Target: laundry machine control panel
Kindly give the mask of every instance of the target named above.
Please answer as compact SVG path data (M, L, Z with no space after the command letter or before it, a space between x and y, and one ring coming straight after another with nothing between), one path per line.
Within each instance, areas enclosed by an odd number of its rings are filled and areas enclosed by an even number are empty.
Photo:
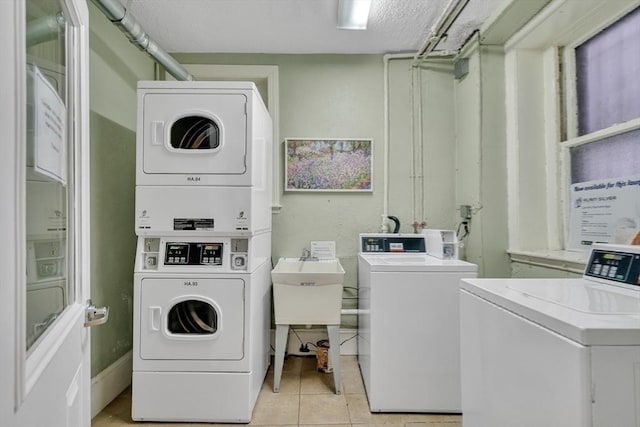
M139 237L138 241L135 268L136 272L155 273L210 272L242 273L247 272L270 259L267 255L270 248L270 235L265 233L259 236L247 237L211 236L207 237L199 236Z
M424 235L383 234L360 234L360 250L364 253L426 253Z
M223 247L223 243L182 242L167 242L164 260L164 265L206 265L217 266L222 265Z
M586 266L584 275L585 279L589 279L618 285L630 286L636 289L640 286L640 248L632 246L608 245L594 245L591 252L590 258Z

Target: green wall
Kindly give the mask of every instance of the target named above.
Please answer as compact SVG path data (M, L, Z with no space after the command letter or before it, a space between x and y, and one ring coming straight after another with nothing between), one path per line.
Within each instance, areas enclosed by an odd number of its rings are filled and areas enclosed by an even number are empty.
M229 54L175 54L176 59L184 64L275 65L279 71L279 94L280 138L276 145L281 161L280 169L273 177L283 184L284 138L373 138L373 192L358 193L296 192L282 192L280 200L282 210L273 216L272 235L272 258L275 265L279 257L298 257L311 240L336 240L336 251L346 272L345 286L351 288L357 286L357 241L359 232L375 232L379 227L382 207L383 149L384 126L383 63L381 55L302 55ZM357 306L353 289L346 289L344 306L351 308ZM343 315L343 327L356 328L356 317Z
M382 55L276 55L254 54L173 54L182 64L276 65L279 70L280 141L275 146L283 159L283 140L288 137L373 138L373 191L364 193L317 193L283 192L280 198L282 210L273 217L273 260L283 257L297 257L311 240L336 240L337 254L346 270L344 308L356 307L357 265L358 233L379 231L383 206L384 130L384 63ZM96 304L109 304L112 308L112 320L103 328L95 328L92 351L94 375L115 361L131 348L132 272L135 249L133 226L133 194L135 183L135 122L136 116L135 79L152 79L153 65L112 26L92 26L92 143L94 164L92 193L93 213L93 293ZM447 67L421 71L424 85L424 117L411 120L413 83L408 60L393 59L389 69L391 135L389 161L390 214L398 216L402 222L401 232L412 232L411 222L427 220L432 227L452 227L456 217L453 201L453 172L442 180L442 171L451 171L454 152L453 76ZM411 126L421 120L425 123L424 137L426 150L422 159L427 180L422 197L413 193L411 189L413 154ZM417 195L419 204L426 218L415 218L411 208ZM342 327L356 328L356 316L343 316ZM283 163L274 178L283 181ZM93 20L105 25L103 17L92 14Z
M298 257L311 240L335 240L338 257L346 270L343 308L356 307L357 272L358 233L379 232L383 213L385 89L384 57L380 55L331 55L173 54L180 63L191 64L276 65L279 70L279 96L280 140L277 145L282 166L274 178L283 183L284 139L290 137L340 138L348 137L373 139L373 191L365 193L283 192L280 199L282 210L273 216L273 263L280 257ZM389 63L388 75L390 132L389 151L389 201L388 214L397 216L401 222L401 233L413 233L412 222L427 221L432 228L452 228L457 216L453 204L453 157L455 149L453 96L453 78L451 66L440 66L418 71L424 85L423 109L415 109L413 92L420 90L419 83L412 83L419 75L412 75L411 60L394 57ZM422 157L416 157L412 126L423 125L422 143L426 147ZM349 315L342 318L342 328L356 328L357 316ZM413 163L418 167L421 162L424 178L411 168Z
M115 27L89 1L90 17L90 87L91 211L91 300L98 306L106 305L110 307L110 319L106 324L91 329L91 376L96 375L132 349L133 266L136 240L134 230L135 150L136 108L136 81L143 79L153 79L154 69L152 61L129 42L123 33Z

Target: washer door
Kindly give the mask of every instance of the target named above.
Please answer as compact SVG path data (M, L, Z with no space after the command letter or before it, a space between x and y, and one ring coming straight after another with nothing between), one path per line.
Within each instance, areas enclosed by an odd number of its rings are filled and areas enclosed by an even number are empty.
M141 280L140 333L140 357L144 359L167 360L177 359L200 360L241 360L244 356L244 295L245 283L243 279L235 278L181 278L145 278Z

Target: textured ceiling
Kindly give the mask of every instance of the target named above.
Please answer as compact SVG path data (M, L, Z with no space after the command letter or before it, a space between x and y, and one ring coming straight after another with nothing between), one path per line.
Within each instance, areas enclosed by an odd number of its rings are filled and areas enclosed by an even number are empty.
M450 0L372 0L368 29L363 31L336 30L337 0L120 0L136 18L152 39L169 52L281 53L376 53L413 52L418 50ZM457 49L467 38L504 0L471 0L449 32L447 39L437 46L437 50Z

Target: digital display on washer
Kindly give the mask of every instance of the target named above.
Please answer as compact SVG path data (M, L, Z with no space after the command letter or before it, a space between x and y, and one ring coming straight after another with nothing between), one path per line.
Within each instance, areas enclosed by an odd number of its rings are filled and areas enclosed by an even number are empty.
M217 266L222 265L223 247L223 243L195 242L167 242L164 265L194 265Z
M189 243L167 243L166 248L167 248L165 258L165 265L187 265L189 258Z
M640 254L633 253L617 252L596 249L593 250L589 261L585 270L585 275L597 278L605 279L631 285L640 286Z
M216 243L207 243L205 244L201 244L201 251L200 264L207 265L222 265L222 251L223 245Z

